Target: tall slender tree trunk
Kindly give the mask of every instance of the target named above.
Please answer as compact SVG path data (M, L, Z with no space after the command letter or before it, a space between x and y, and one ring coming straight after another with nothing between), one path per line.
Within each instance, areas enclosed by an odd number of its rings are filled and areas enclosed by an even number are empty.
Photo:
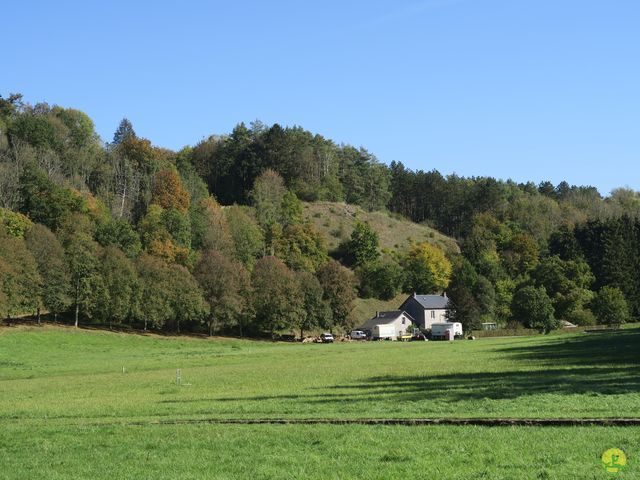
M37 307L37 323L40 327L41 323L41 318L40 311L40 307Z
M123 216L125 203L126 195L126 182L123 188L121 196L121 205L119 217L122 218Z

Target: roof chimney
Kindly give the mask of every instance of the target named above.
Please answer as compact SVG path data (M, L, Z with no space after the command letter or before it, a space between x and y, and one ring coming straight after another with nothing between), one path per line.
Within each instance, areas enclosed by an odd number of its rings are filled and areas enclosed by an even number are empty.
M417 298L417 294L415 291L413 294L414 299L415 298Z
M447 296L446 291L444 291L442 296L445 298L447 298Z

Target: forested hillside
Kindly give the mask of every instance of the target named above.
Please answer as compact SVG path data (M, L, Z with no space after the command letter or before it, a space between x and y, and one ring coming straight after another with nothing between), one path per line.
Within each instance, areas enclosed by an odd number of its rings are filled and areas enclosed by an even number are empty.
M465 178L432 171L411 171L399 163L382 164L368 150L340 144L297 127L238 124L228 135L216 135L174 153L138 136L125 118L106 142L99 138L88 115L75 109L25 102L18 94L0 100L0 315L8 317L44 310L80 322L126 324L147 329L188 330L258 335L321 328L346 328L355 321L351 314L355 297L389 300L404 292L447 292L456 307L456 317L469 329L483 321L516 322L544 330L558 327L560 319L582 324L623 322L640 316L640 197L637 192L620 188L604 199L594 187L511 182L487 178Z

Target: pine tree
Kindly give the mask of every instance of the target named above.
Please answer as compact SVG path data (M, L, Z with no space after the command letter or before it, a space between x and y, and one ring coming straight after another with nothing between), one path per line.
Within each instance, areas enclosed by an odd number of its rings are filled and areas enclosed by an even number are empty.
M123 118L120 123L114 134L112 145L120 145L124 141L129 138L137 138L131 122L127 118Z

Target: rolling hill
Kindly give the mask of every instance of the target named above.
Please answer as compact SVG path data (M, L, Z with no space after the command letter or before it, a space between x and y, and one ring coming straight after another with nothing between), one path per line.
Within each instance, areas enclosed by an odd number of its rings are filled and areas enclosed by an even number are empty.
M448 253L459 253L459 247L456 241L425 225L415 223L401 217L380 211L368 212L357 206L344 203L328 202L315 202L313 203L304 203L304 215L324 236L330 251L336 249L340 242L349 238L355 226L358 221L368 222L379 235L380 246L384 249L401 250L406 248L412 243L426 241L438 246Z

